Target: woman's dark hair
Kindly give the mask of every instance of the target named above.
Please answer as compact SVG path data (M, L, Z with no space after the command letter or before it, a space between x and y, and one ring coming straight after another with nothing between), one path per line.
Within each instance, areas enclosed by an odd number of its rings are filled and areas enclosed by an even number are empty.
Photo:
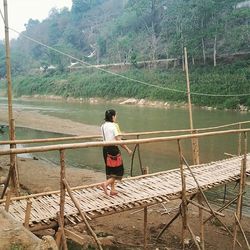
M104 120L108 122L113 122L113 121L112 117L116 115L116 111L112 109L108 110L105 112L105 119Z

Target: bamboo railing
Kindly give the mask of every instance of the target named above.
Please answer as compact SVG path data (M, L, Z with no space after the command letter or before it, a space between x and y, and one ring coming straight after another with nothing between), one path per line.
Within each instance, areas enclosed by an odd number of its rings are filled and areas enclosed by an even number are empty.
M24 144L41 143L52 142L69 141L88 140L97 139L101 139L102 137L100 133L99 135L83 136L75 136L59 137L55 138L37 139L14 140L12 140L0 141L0 145L13 144ZM137 137L138 139L142 136L149 136L163 134L184 133L189 133L193 130L191 129L180 129L176 130L164 130L154 131L140 132L126 133L122 133L121 136L128 137ZM240 128L245 124L249 124L250 122L250 121L243 121L245 122L240 122L222 125L218 126L203 128L199 128L195 129L197 133L205 131L209 131L214 130L230 127L237 126Z

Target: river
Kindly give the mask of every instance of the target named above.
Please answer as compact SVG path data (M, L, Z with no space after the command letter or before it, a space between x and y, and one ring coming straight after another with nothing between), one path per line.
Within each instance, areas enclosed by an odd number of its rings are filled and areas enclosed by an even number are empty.
M189 128L189 117L188 110L184 108L175 108L169 109L149 107L142 107L129 105L121 105L113 103L96 104L82 103L71 103L59 101L37 100L25 100L17 99L12 102L14 110L38 111L41 113L86 124L98 126L102 124L104 116L104 110L114 108L118 113L118 121L123 132L136 132L160 130L183 129ZM151 172L161 171L178 167L178 161L177 146L176 142L166 142L162 143L145 144L140 146L142 160L143 166L148 166ZM238 145L237 139L237 135L227 136L207 137L199 141L201 162L207 162L224 158L224 152L236 154ZM242 121L250 120L250 113L243 113L232 111L211 110L210 111L199 108L194 108L193 113L194 127L199 128L222 125ZM89 148L91 149L68 150L66 154L67 164L79 167L86 167L97 170L103 170L102 156L100 148ZM23 128L16 128L16 139L58 137L63 135ZM190 163L192 162L190 141L183 141L183 153ZM45 158L54 162L58 162L58 152L49 152L47 153L39 153L38 157ZM127 167L127 174L130 167L130 159L123 152L125 163ZM7 102L6 98L0 98L0 104L3 108L7 108ZM135 172L139 169L138 158L135 156L134 165ZM7 139L7 134L3 134L1 139Z

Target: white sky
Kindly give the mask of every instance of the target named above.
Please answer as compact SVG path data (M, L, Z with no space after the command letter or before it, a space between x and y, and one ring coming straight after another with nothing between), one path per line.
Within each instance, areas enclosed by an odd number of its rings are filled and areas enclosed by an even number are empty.
M41 21L48 17L50 10L55 7L59 9L67 6L70 10L72 5L72 0L7 0L8 8L8 12L9 26L19 32L26 30L24 24L26 24L30 18L37 19ZM4 25L2 19L0 15L0 40L4 40ZM18 34L10 30L9 35L10 39L15 38L19 35ZM0 0L0 8L2 13L4 13L3 0Z

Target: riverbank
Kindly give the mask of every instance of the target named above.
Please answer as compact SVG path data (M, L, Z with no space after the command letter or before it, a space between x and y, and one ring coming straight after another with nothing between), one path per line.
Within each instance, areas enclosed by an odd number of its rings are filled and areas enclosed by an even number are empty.
M72 121L68 119L57 118L49 115L42 114L37 111L13 110L13 116L15 120L16 127L22 127L44 131L64 134L67 135L96 135L100 134L100 129L98 126L94 126ZM8 113L7 109L0 109L0 124L8 124Z

